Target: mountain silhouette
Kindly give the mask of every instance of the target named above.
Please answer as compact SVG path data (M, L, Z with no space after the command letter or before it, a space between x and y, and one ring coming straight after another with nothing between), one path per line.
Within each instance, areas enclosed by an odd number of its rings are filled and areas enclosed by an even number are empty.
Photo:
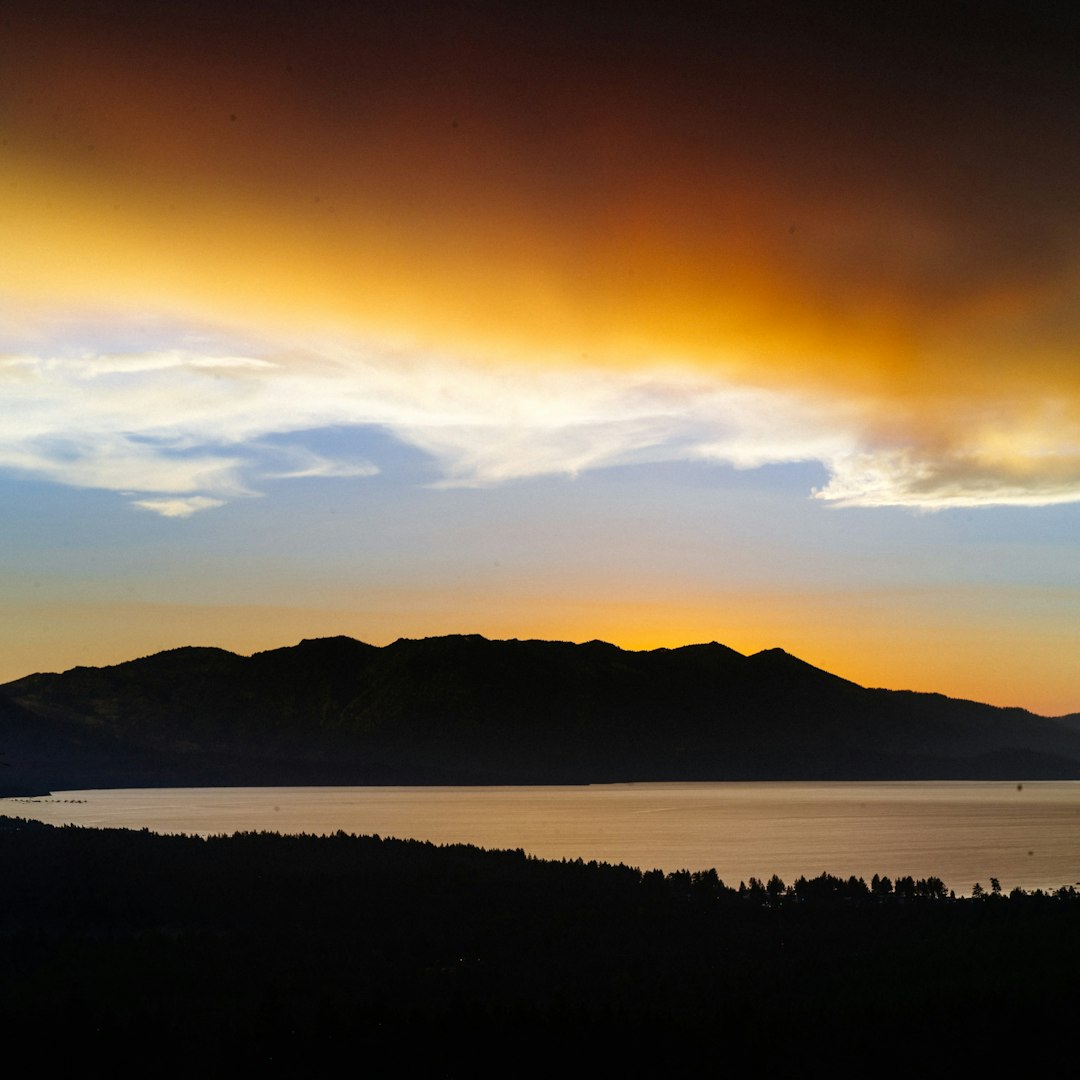
M5 791L37 791L79 787L210 784L549 783L685 780L832 779L1003 779L1080 778L1080 716L1054 718L931 694L864 688L774 648L747 656L716 642L634 653L600 641L489 640L478 635L453 635L374 646L346 637L317 639L244 657L216 648L178 648L105 668L77 667L61 674L35 674L0 686L0 749L7 764L0 781Z

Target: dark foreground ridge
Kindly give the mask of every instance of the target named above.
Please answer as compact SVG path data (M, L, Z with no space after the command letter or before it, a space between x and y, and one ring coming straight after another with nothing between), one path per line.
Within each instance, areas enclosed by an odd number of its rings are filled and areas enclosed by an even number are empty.
M1017 1047L1047 1065L1072 1045L1080 951L1080 896L1071 889L950 900L944 883L833 878L727 886L711 872L661 874L605 864L538 861L521 853L347 835L286 837L265 833L209 838L52 826L0 817L0 1028L7 1046L34 1046L53 1061L59 1034L81 1068L106 1061L115 1068L242 1063L311 1075L343 1055L357 1067L391 1053L403 1071L436 1066L439 1075L505 1075L526 1059L564 1068L618 1062L663 1067L694 1061L766 1067L806 1063L809 1053L875 1063L874 1074L897 1074L901 1066L970 1068Z
M0 687L0 790L21 794L66 788L222 784L423 784L568 783L663 780L845 779L1080 779L1080 717L1049 718L936 695L863 688L774 648L748 657L716 643L632 653L602 642L492 641L476 635L398 641L382 649L339 636L243 657L212 647L177 649L110 667L29 676Z

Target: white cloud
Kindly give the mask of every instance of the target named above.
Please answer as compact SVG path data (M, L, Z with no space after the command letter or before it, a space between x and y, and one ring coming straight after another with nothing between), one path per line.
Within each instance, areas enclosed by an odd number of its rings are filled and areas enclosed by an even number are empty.
M929 454L910 448L869 450L834 456L828 461L831 476L828 484L814 493L814 497L845 507L904 506L927 510L998 505L1037 507L1080 501L1080 455L1065 461L1059 459L1038 472L1028 465L1017 474L1014 460L985 461L974 455Z
M761 444L770 423L784 415L785 460L811 456L819 436L810 418L777 397L721 386L696 374L672 368L644 375L596 369L491 368L441 356L330 341L248 357L232 352L198 354L176 346L152 352L7 357L0 375L4 420L0 428L0 466L64 483L138 493L137 505L176 515L191 503L160 502L161 496L223 500L252 492L260 479L359 478L375 475L378 466L365 460L335 459L304 448L268 443L268 438L334 426L378 425L435 458L445 485L476 486L547 474L573 475L585 469L650 460L710 456L742 463L770 459Z
M183 498L158 498L133 500L133 505L143 509L149 510L170 518L181 518L188 517L199 511L219 507L225 504L222 500L198 496Z
M290 447L279 451L291 461L291 466L283 471L272 471L261 474L267 479L345 478L366 477L377 475L379 471L378 467L368 461L335 461L300 447Z
M1080 451L1067 440L1068 415L1008 418L998 408L990 424L974 413L958 422L950 442L912 422L894 425L887 443L874 434L882 404L816 400L723 381L696 370L668 364L647 372L581 367L491 366L373 342L311 341L269 344L169 330L159 347L93 349L85 324L84 339L40 356L27 346L0 356L0 467L52 481L125 493L137 507L179 518L257 491L262 481L330 477L361 479L379 471L370 461L325 455L303 446L303 432L374 424L432 456L444 486L475 486L645 461L710 460L748 469L775 462L821 461L831 478L814 496L841 506L898 505L929 508L994 504L1035 505L1080 500Z

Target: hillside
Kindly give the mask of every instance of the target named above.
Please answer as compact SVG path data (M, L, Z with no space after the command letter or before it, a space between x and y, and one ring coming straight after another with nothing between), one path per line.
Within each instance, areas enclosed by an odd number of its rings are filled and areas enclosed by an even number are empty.
M245 657L214 648L182 648L103 668L78 667L61 674L37 674L0 686L0 738L6 791L98 786L277 783L565 783L661 780L948 778L1080 778L1080 734L1072 717L1057 719L929 694L868 689L816 668L776 648L748 656L716 643L632 653L602 642L497 641L458 635L417 640L403 639L381 648L343 637L314 640Z

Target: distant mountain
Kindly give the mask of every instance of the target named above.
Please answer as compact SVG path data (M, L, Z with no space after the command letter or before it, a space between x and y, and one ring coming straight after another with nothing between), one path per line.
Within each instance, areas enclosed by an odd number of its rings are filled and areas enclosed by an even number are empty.
M717 643L631 653L604 642L497 641L456 635L373 646L345 637L312 640L246 657L215 648L180 648L105 668L78 667L62 674L34 674L0 688L0 789L25 791L102 786L319 783L568 783L667 780L829 779L993 779L1080 778L1080 717L1050 718L932 694L868 689L805 663L777 648L746 656Z

